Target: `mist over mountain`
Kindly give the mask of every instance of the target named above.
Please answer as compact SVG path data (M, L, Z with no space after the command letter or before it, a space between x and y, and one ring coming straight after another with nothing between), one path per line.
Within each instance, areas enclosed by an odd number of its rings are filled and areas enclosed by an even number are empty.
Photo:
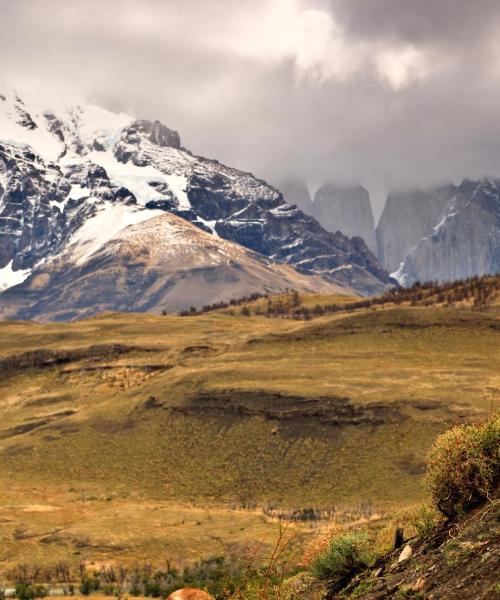
M468 0L425 1L416 8L413 3L375 0L369 3L340 0L257 0L250 2L175 0L125 0L117 4L114 0L51 0L50 5L34 1L3 0L0 27L0 77L53 100L64 90L112 110L175 125L183 134L184 144L198 154L210 156L273 181L293 176L305 179L313 191L328 180L340 185L361 184L370 192L421 189L499 174L500 129L497 101L500 91L499 9L496 0L484 0L478 6Z

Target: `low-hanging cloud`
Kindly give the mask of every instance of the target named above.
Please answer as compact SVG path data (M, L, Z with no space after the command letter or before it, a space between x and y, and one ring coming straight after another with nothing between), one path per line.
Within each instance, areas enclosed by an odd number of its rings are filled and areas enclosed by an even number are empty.
M180 131L183 142L190 150L254 172L275 182L291 176L306 178L313 187L330 178L344 183L359 182L377 190L426 186L467 177L500 174L500 4L493 0L256 0L0 0L0 78L46 95L70 92L113 109L129 111L138 117L157 118Z

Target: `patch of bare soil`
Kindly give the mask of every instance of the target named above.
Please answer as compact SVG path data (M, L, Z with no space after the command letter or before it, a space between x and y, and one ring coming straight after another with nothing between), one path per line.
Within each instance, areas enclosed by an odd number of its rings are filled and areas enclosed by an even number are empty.
M133 352L156 352L159 348L150 348L117 344L103 344L80 348L55 350L43 349L35 350L15 355L4 357L0 359L0 374L5 377L12 375L17 371L32 368L43 368L52 367L85 359L98 360L106 359Z
M185 401L182 405L168 408L175 413L205 416L212 415L218 418L231 417L248 417L257 416L280 422L303 422L313 421L320 424L332 426L365 425L378 425L401 422L409 418L409 411L414 410L421 412L444 410L436 403L424 403L416 401L406 400L399 402L374 402L364 403L356 402L347 397L335 396L298 396L263 390L252 391L227 389L215 392L209 391L199 393ZM160 408L163 404L158 401L151 408ZM460 407L463 412L467 408ZM456 413L450 409L449 413Z

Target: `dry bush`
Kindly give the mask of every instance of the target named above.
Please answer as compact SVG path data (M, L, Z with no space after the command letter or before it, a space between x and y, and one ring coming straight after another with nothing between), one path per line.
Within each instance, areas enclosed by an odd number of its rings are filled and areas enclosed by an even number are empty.
M427 483L434 501L439 510L449 518L459 516L471 508L487 500L498 480L500 469L500 416L495 416L486 423L475 425L467 425L457 426L439 436L430 451L427 472Z

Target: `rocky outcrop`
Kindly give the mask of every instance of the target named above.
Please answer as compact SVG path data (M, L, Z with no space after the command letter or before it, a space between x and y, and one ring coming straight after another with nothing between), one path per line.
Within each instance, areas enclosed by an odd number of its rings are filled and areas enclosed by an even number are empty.
M333 183L326 183L317 190L314 199L312 215L321 223L324 228L330 231L340 231L348 237L361 237L372 252L377 254L377 246L373 214L368 191L363 186L340 186Z
M446 206L455 195L455 186L450 185L426 191L414 191L389 194L376 230L378 249L378 255L382 263L391 273L397 271L407 255L421 240L432 232L432 228L438 223Z
M305 182L299 179L289 179L281 183L279 187L288 203L295 205L309 215L315 218L326 230L334 233L338 231L349 238L356 237L361 237L369 249L377 256L378 252L373 214L368 191L361 186L342 186L329 182L321 186L317 191L312 200Z
M307 214L313 216L314 216L314 210L313 203L307 184L303 179L297 178L289 178L279 183L278 188L282 193L285 200L288 204L296 206Z
M425 192L417 192L390 196L377 230L381 259L385 265L402 284L409 285L416 281L445 281L465 278L476 275L500 273L500 180L485 179L481 181L466 180L457 186L449 185Z

